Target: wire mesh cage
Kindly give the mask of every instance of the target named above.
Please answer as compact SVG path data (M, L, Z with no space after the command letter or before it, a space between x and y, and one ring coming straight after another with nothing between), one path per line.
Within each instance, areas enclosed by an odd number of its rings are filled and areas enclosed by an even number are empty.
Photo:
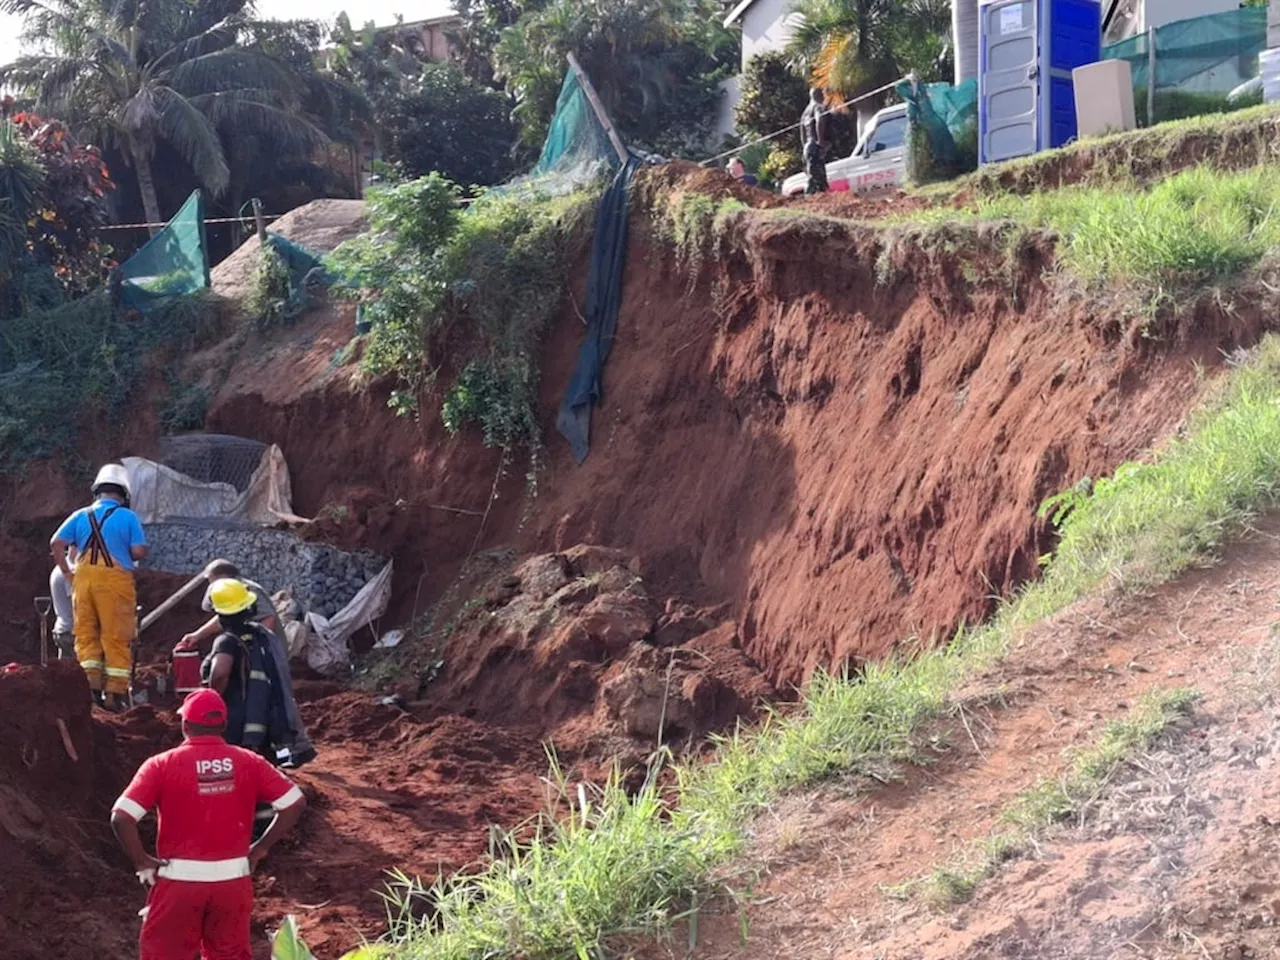
M215 434L189 434L161 438L157 460L161 463L202 483L228 483L240 494L246 490L268 447L266 443L238 436Z

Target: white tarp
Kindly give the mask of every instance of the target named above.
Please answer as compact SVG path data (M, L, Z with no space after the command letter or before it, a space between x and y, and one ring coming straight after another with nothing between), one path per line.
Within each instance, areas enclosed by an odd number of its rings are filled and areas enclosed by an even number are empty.
M229 483L203 483L157 462L138 457L125 457L122 462L129 474L132 490L131 506L144 524L178 518L217 519L271 525L281 522L307 522L292 513L290 479L284 456L278 445L271 445L264 453L244 492L240 493Z
M371 625L384 614L390 599L393 563L388 562L381 572L365 584L348 605L329 619L312 612L306 613L306 622L311 632L307 640L306 657L309 666L321 674L334 674L346 668L350 661L350 652L346 641L360 628Z

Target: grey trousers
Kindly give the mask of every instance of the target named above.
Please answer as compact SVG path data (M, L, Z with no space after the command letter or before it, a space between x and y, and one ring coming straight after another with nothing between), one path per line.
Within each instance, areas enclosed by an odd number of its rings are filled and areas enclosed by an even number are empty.
M62 573L61 569L55 566L51 572L49 580L52 603L56 618L53 629L55 634L62 633L73 633L73 612L71 592L71 586Z
M313 746L312 745L299 712L293 691L287 647L276 631L264 627L271 638L270 647L283 692L287 719L291 728L297 733L292 748L299 751Z

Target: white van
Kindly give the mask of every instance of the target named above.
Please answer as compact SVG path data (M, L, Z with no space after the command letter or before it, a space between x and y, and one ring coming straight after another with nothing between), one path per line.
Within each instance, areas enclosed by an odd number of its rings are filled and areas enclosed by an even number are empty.
M903 103L884 108L876 113L853 151L848 157L830 162L825 167L831 192L849 191L863 194L895 189L901 186L905 179L905 152L907 128L907 105ZM804 193L808 185L808 175L802 172L785 179L782 188L783 196L792 196Z

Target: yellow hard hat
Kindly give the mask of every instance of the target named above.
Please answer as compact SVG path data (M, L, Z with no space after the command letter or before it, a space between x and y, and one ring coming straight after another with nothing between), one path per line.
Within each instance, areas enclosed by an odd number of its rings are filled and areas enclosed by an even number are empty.
M257 595L238 579L223 578L213 582L209 588L207 598L212 608L216 613L224 615L234 615L252 608L257 602Z

